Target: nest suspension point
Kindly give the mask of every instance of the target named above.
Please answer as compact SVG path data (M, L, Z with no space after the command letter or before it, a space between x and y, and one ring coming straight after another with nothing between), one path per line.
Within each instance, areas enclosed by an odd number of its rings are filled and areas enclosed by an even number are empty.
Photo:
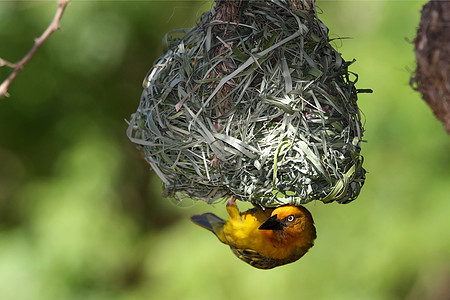
M365 178L360 151L363 129L357 103L356 74L348 71L349 64L331 45L327 28L318 18L312 1L275 0L269 1L251 0L247 1L217 1L216 7L201 16L196 26L186 31L174 31L164 38L165 54L157 60L144 81L144 88L138 110L132 116L127 133L130 139L140 147L151 167L161 179L166 194L181 200L186 197L211 203L230 196L266 207L287 204L298 205L313 201L348 203L358 196Z

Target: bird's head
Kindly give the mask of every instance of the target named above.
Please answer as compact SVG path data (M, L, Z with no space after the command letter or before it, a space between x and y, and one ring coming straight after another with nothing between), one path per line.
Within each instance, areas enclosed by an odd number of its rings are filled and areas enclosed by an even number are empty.
M271 217L260 226L258 230L268 230L267 234L277 239L286 241L299 240L309 241L312 242L316 237L316 232L313 219L311 213L305 208L301 206L285 205L272 210Z

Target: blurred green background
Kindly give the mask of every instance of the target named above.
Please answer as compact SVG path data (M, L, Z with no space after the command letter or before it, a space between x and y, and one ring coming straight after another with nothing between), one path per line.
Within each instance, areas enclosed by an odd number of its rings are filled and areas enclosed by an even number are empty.
M52 35L10 87L11 98L0 100L0 299L388 299L450 299L450 141L442 126L416 92L409 87L409 78L415 66L412 42L418 25L423 1L318 1L322 19L331 30L331 37L350 37L334 43L346 60L358 59L350 69L360 75L358 88L373 88L374 94L360 94L359 104L365 117L366 142L363 146L367 179L359 199L347 205L311 203L306 206L314 216L318 233L315 247L298 262L268 271L254 269L239 260L211 234L191 223L188 218L191 214L211 211L225 217L224 205L209 206L204 203L185 202L180 205L162 197L160 183L125 134L126 120L138 107L143 77L162 53L161 39L168 30L192 26L201 12L210 8L212 4L201 1L72 1L63 18L60 31ZM15 62L26 53L51 20L56 10L55 1L0 1L0 57ZM11 72L3 66L0 70L0 82Z

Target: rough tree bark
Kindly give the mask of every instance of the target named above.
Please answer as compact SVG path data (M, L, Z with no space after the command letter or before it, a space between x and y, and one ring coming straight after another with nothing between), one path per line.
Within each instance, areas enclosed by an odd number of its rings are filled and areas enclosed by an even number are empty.
M412 87L421 93L423 98L431 108L438 119L442 121L448 133L450 134L450 29L450 1L444 1L432 0L423 6L421 20L414 43L417 62L417 68L411 82Z

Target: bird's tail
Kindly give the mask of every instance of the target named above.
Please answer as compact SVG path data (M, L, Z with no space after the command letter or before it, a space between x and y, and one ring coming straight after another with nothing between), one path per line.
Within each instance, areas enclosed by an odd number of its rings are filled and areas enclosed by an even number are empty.
M225 225L226 221L224 220L212 213L203 213L205 214L191 216L191 221L196 224L212 232L217 236L218 231L223 228L224 224Z

